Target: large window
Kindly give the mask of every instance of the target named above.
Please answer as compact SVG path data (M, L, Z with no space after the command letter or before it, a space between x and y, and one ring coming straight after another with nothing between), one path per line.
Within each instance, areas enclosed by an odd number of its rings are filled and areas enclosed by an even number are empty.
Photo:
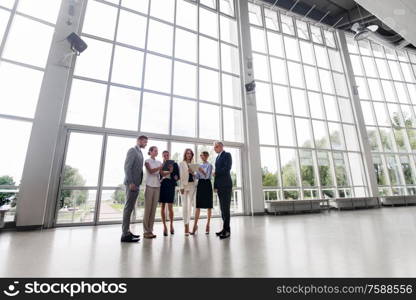
M404 195L416 193L415 180L415 169L416 133L415 113L416 97L416 80L414 71L416 70L416 52L395 51L378 44L364 40L357 43L352 37L347 36L348 48L358 89L370 146L372 151L374 170L379 188L379 195Z
M212 140L224 140L233 156L233 188L232 212L239 213L243 212L242 187L242 171L240 150L244 141L240 70L240 53L237 23L233 0L209 1L165 0L134 1L130 0L112 1L88 0L81 33L89 48L77 58L68 94L68 106L66 114L66 125L70 128L58 204L57 223L89 223L121 221L124 202L123 167L125 156L129 148L135 145L135 136L146 133L150 138L148 146L157 145L161 156L162 150L170 150L173 159L181 162L185 148L193 149L198 159L201 151L208 150L214 163L216 155L211 146ZM143 219L143 185L135 213L136 220ZM181 198L179 192L175 199L175 217L182 217ZM219 214L218 198L215 194L214 204L215 214ZM102 133L94 133L98 127ZM84 146L90 149L83 153ZM144 150L145 159L148 153Z
M283 199L329 198L367 195L367 187L359 142L344 70L334 32L324 28L313 26L284 13L254 4L249 3L251 36L258 116L263 178L263 186L266 200Z
M5 205L10 209L6 215L6 222L14 221L19 189L27 150L41 86L61 1L57 0L40 1L22 0L17 1L16 0L0 1L0 138L2 142L0 149L0 206Z

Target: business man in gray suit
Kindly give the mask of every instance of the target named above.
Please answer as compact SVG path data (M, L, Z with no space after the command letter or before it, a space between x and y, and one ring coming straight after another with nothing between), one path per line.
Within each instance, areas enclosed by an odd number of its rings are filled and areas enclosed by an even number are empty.
M141 239L139 235L135 235L130 232L130 226L131 216L136 204L137 198L139 194L139 188L142 182L143 176L143 156L141 149L147 147L148 138L145 136L139 136L137 139L137 146L130 148L127 154L124 166L125 175L124 184L126 187L126 201L125 206L123 212L123 216L122 231L121 242L137 242Z

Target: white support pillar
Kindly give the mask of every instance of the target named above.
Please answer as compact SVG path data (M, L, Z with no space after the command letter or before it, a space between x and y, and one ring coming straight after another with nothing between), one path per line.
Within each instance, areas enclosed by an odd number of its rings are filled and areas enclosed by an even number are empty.
M246 213L256 214L260 213L264 213L264 200L262 186L261 162L259 140L259 134L255 94L253 92L249 93L245 92L245 88L243 87L244 94L243 103L245 113L244 120L246 136L245 137L245 155L244 159L247 159L247 169L244 175L249 175L244 177L245 185L249 187L249 200L246 204ZM242 69L245 84L254 81L252 62L252 54L250 34L248 6L248 1L236 1L238 16L240 23L240 39L242 55Z
M22 178L17 205L16 227L40 227L44 225L48 198L53 196L56 200L56 195L50 195L51 187L57 180L53 167L53 163L60 135L67 84L70 73L70 61L63 61L64 57L70 52L70 47L65 38L72 32L78 32L81 16L86 1L62 0L60 11L53 38L39 98L34 120L24 168Z
M371 153L371 149L365 125L364 118L361 106L351 61L349 56L347 43L346 38L344 32L338 31L337 33L340 44L340 51L342 58L343 62L348 85L351 96L352 102L357 124L357 128L362 152L368 187L370 195L368 195L374 197L378 196L378 187L376 177L373 171L374 167Z

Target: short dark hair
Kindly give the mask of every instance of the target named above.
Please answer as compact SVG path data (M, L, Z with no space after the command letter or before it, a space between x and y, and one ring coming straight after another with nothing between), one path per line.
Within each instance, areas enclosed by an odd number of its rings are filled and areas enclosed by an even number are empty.
M200 153L203 155L209 157L209 152L208 151L204 151Z
M164 150L162 153L162 154L169 153L170 153L168 150Z
M138 137L137 140L141 140L145 139L148 140L148 137L144 135L142 135Z

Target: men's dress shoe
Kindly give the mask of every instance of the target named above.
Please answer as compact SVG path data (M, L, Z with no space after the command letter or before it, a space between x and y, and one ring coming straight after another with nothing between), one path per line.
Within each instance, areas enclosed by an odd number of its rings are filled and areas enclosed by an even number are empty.
M230 232L226 232L222 233L219 237L221 238L219 239L225 239L230 237Z
M130 232L131 236L135 238L140 238L140 235L136 235Z
M128 243L135 243L140 241L140 239L138 238L136 238L131 235L126 235L128 236L121 237L121 242Z
M219 231L221 232L216 232L216 236L219 236L223 234L224 232L224 230Z

